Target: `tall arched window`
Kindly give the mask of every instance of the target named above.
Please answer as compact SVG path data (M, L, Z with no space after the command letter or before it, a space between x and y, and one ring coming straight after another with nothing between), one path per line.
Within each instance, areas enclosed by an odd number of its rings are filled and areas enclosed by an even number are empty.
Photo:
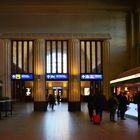
M34 44L32 40L13 40L12 43L11 48L12 46L11 51L11 61L12 67L11 69L12 73L33 73L33 64L34 66L33 61L34 57L33 52L33 46Z
M64 40L47 40L46 43L46 73L68 73L68 68L67 64L68 60L68 55L67 51L68 49L68 41Z
M81 58L81 73L102 73L102 41L95 41L81 40L80 43L81 47L79 48L81 48L80 52Z

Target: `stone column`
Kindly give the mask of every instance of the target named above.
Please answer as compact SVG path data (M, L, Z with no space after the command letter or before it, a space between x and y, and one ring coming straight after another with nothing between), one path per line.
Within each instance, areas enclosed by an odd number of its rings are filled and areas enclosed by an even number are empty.
M108 100L108 98L111 94L110 81L110 44L109 40L107 40L103 42L103 93L106 97Z
M46 111L47 107L46 105L45 92L45 40L41 39L39 39L35 41L34 52L34 78L35 76L34 81L34 111Z
M2 88L2 96L6 96L11 98L11 77L10 79L11 71L11 41L7 39L3 39L5 40L0 40L2 47L2 54L1 59L3 60L2 65L3 70L1 71L3 71L2 74L3 87Z
M137 66L140 66L140 9L137 9L137 12L135 12L135 17L134 15L135 19L134 17L135 27L134 25L135 33L135 43L136 45L134 55L136 58L137 56L136 60L137 58L136 63L137 61Z
M128 12L127 19L127 40L128 54L128 58L129 60L127 65L129 66L126 68L130 69L136 67L137 62L136 53L137 53L136 51L136 47L134 42L135 40L134 31L135 31L134 29L136 25L137 27L137 23L135 23L135 18L137 19L136 15L132 12ZM138 30L140 29L136 27L137 32Z
M69 84L68 88L69 86L68 95L68 110L71 111L79 111L81 110L80 97L80 43L78 39L74 39L70 40L70 42L68 52L69 52L68 54L69 60L68 58L69 62L68 64L69 70Z

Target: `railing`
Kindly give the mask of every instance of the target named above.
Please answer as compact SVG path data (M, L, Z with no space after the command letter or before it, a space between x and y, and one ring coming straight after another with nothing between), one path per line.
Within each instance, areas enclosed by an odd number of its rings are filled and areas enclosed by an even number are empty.
M11 116L13 112L13 102L15 102L15 100L10 99L7 97L4 97L0 98L0 119L2 119L3 115L3 113L6 118L8 115L8 113L9 111Z

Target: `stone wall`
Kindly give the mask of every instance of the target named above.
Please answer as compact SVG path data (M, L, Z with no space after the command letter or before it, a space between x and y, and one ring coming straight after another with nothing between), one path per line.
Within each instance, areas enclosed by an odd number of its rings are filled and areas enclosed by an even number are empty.
M120 73L128 69L130 64L129 59L130 55L129 52L129 48L132 44L127 40L129 40L128 35L128 19L127 21L129 11L132 6L132 0L126 1L127 0L121 1L115 1L107 0L103 2L101 0L93 2L89 0L88 1L84 1L79 2L79 5L74 5L75 1L63 3L65 1L61 1L61 5L55 1L50 2L50 5L31 5L32 1L30 0L30 6L25 1L24 6L11 5L7 6L0 6L0 12L1 10L0 18L1 22L0 23L0 34L5 33L70 33L101 34L110 34L111 38L110 43L110 80L116 76ZM5 4L5 2L2 3ZM78 4L78 0L77 3Z

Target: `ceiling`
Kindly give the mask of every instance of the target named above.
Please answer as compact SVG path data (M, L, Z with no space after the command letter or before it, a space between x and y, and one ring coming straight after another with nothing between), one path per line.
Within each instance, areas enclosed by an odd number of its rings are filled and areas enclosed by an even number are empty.
M16 4L21 5L19 4L26 5L45 5L43 4L50 5L70 5L68 4L72 5L70 4L75 5L82 5L80 4L86 5L84 4L89 5L97 5L102 3L104 5L110 5L108 6L113 5L128 6L132 6L135 2L135 0L0 0L0 5L4 5L2 4L9 5L18 5ZM102 6L101 4L100 6Z
M125 3L130 3L136 0L117 0L116 2L113 0L58 0L60 1L56 0L23 0L25 1L21 0L1 0L0 2L3 3L8 3L6 2L11 3L44 3L42 2L47 3L63 3L61 2L66 3L75 3L79 2L77 3L82 2L88 2L93 3L97 1L100 2L111 2L109 3L113 2L116 3L117 1L117 3L121 2L127 4Z
M134 8L135 4L134 0L0 0L0 14L9 13L18 13L22 12L27 13L40 13L57 12L62 11L63 13L68 12L78 12L83 11L93 12L93 10L130 10Z

